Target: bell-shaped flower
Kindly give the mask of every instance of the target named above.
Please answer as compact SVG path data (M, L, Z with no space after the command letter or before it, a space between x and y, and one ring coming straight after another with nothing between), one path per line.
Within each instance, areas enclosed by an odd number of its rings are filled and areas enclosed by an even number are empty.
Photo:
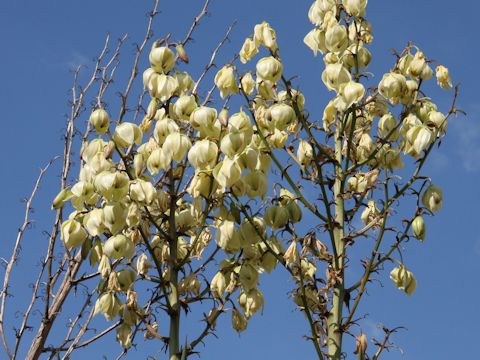
M282 76L283 66L281 62L272 56L268 56L270 57L265 57L259 60L256 65L256 69L257 77L263 80L270 81L274 83L280 80L281 76Z
M345 26L337 24L328 28L325 34L325 46L327 50L335 53L340 53L344 51L348 46L349 42L347 30Z
M131 123L126 122L120 124L116 127L115 132L113 137L115 144L119 147L125 148L135 144L139 145L142 140L142 132L138 125Z
M124 258L129 259L133 256L135 249L134 243L128 238L124 234L119 234L111 237L105 242L103 249L104 254L111 258L117 259Z
M406 79L403 75L396 73L391 72L384 75L378 87L379 92L386 98L394 105L398 103L403 95L407 89Z
M183 95L178 98L178 100L174 103L173 108L173 114L179 119L184 121L189 120L191 114L197 107L195 96L191 95L190 96L186 95Z
M150 205L156 198L156 190L152 183L149 181L138 179L131 182L129 189L129 195L131 200L139 204L144 205Z
M70 219L63 222L61 227L61 231L62 239L67 249L71 249L78 246L82 245L85 240L87 239L88 235L87 231L83 227L79 222L73 219Z
M95 131L100 134L104 134L108 129L110 123L110 119L107 111L101 108L99 108L94 110L90 116L89 120L90 124L94 127Z
M267 208L264 215L264 219L267 225L273 230L275 230L283 227L288 224L289 219L289 215L288 211L285 207L278 205L274 205Z
M328 64L322 74L322 80L328 90L334 90L339 92L341 85L347 83L351 81L351 76L349 71L340 63L334 64Z
M187 135L179 133L170 133L166 138L162 148L165 154L169 155L174 160L178 162L182 161L185 156L192 145Z
M422 198L422 202L424 206L428 209L433 212L437 212L438 211L442 208L443 202L443 194L442 190L438 187L433 185L430 185L424 192Z
M218 71L214 79L215 84L219 90L222 99L231 94L236 94L239 90L236 81L234 73L234 69L231 65L226 65Z
M408 295L412 295L416 288L417 283L415 278L412 272L408 271L403 264L393 269L390 273L390 278L398 289L404 291Z
M240 61L244 64L245 64L249 61L258 53L258 49L257 45L254 40L250 38L246 38L242 47L239 53Z
M274 51L277 49L276 34L275 30L265 21L260 24L255 25L254 30L254 41L257 46L262 45L271 50Z
M217 245L222 248L226 252L232 254L237 253L240 249L240 235L238 231L235 227L235 222L228 220L224 220L217 228L215 238Z
M149 55L149 59L151 66L156 72L161 73L166 73L173 69L175 62L175 55L172 50L167 47L158 47L154 46L151 50Z
M214 142L205 139L196 142L188 152L188 161L192 164L195 169L209 169L213 168L216 164L218 155L218 146Z

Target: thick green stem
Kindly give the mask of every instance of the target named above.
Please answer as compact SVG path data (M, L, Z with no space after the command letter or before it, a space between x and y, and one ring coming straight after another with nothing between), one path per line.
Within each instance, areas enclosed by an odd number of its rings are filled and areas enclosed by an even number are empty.
M170 209L169 220L170 256L168 265L169 271L169 277L170 293L169 297L170 307L170 311L169 315L170 319L169 340L169 360L180 360L180 347L179 343L180 333L180 310L178 292L178 270L177 266L178 250L178 242L175 219L176 201L177 201L173 174L173 170L170 168Z
M330 360L340 360L342 351L342 321L344 294L345 294L344 287L345 280L344 277L344 254L345 250L344 237L344 200L342 195L343 191L342 186L343 181L342 158L342 144L340 130L338 125L335 134L335 150L336 164L334 190L335 212L334 239L336 252L336 256L333 263L333 267L335 272L336 280L333 290L332 299L332 305L328 320L328 355Z

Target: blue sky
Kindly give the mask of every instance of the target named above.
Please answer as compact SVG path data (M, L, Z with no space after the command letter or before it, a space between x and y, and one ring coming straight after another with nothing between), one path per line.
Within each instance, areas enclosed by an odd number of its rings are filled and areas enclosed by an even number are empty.
M478 32L477 17L480 5L473 1L461 0L455 1L371 0L366 14L373 26L375 39L371 50L375 57L370 70L379 76L393 64L389 48L401 50L408 41L413 41L430 57L449 67L454 81L461 84L458 106L469 115L450 120L447 139L431 159L425 171L444 191L444 208L436 217L427 219L428 233L425 244L411 243L404 253L418 280L418 289L412 297L403 296L385 277L382 287L375 283L369 291L368 305L360 309L369 314L362 328L369 337L379 336L378 323L409 328L397 335L394 342L404 350L389 353L385 358L406 360L474 358L480 322L478 307L480 263L480 236L477 232L480 164L480 113L478 60L480 55L475 36ZM0 181L3 196L0 206L1 241L0 256L8 255L23 215L21 200L30 190L40 167L62 150L61 136L68 110L67 97L71 81L71 69L80 64L89 64L101 48L107 31L115 39L128 32L130 41L125 47L117 84L123 89L133 50L131 43L143 38L150 1L104 0L65 1L3 0L0 4L0 42L3 46L0 61L0 102L2 113L3 166ZM227 27L234 19L238 20L231 42L224 47L220 59L229 60L256 24L266 19L277 31L286 71L299 76L297 81L307 98L307 109L318 116L330 97L320 80L322 68L321 57L314 58L301 40L311 27L306 16L311 1L261 0L213 0L209 16L203 20L188 51L193 64L205 64ZM267 300L263 316L255 316L246 332L240 338L230 329L228 316L218 324L219 339L208 338L202 359L271 359L314 358L311 346L301 336L307 332L306 323L285 296L291 285L282 271L261 282ZM33 263L46 242L42 231L49 229L50 201L56 191L59 169L58 164L48 175L35 205L34 219L38 220L26 239L22 261ZM182 39L203 2L195 0L164 0L153 31L160 37L171 31L174 39ZM449 108L451 94L432 88L431 94L444 112ZM102 353L110 359L119 352L116 346L98 349L93 358ZM29 293L21 289L16 298L20 304ZM14 280L25 281L27 275L17 270ZM200 75L201 66L189 66L192 75ZM140 68L147 66L145 57Z

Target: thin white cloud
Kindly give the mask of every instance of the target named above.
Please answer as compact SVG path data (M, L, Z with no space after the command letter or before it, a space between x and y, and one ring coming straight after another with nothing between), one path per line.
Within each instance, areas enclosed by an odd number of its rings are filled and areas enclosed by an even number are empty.
M462 161L464 167L467 172L475 172L480 171L480 106L476 105L471 108L466 117L461 116L457 118L453 118L450 122L452 128L457 138L457 152Z
M87 65L91 62L87 57L82 54L75 52L74 51L71 58L67 63L67 65L69 69L75 69L79 66L83 65Z

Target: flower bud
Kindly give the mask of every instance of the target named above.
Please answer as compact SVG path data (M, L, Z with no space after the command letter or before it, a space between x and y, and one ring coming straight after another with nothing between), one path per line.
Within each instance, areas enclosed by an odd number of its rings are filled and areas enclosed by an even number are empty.
M365 11L368 1L369 0L343 0L342 2L345 9L348 14L355 17L365 17Z
M129 259L133 256L135 248L133 242L124 235L120 234L111 237L105 242L103 250L104 254L112 258L117 259L124 258Z
M313 51L314 55L315 57L319 51L322 55L323 54L328 51L326 47L325 40L325 32L317 28L313 29L304 37L303 42Z
M130 123L125 122L120 124L116 127L115 132L113 138L116 145L120 147L126 148L134 144L140 144L142 140L142 132L136 124Z
M412 222L412 230L415 237L419 240L424 241L425 239L426 232L424 219L420 216L416 216Z
M262 293L257 289L255 288L247 292L242 292L239 297L238 301L240 305L244 311L247 319L264 307L264 299Z
M340 63L334 64L328 64L322 74L322 80L329 91L330 90L334 90L338 92L340 89L341 85L347 83L351 81L351 76L349 71Z
M197 106L196 99L195 101L195 96L191 95L190 96L186 95L181 95L178 99L173 106L173 112L177 117L178 119L183 120L189 120L191 114Z
M71 198L73 194L72 193L69 189L62 189L56 196L53 201L52 204L51 209L59 209L63 207L66 201L67 201Z
M390 274L390 278L395 284L398 289L404 291L408 295L412 295L416 288L416 280L412 272L409 272L403 264L392 270Z
M237 228L236 230L234 221L225 220L217 227L216 233L215 240L218 246L222 248L226 252L232 254L237 253L240 249L240 235Z
M273 230L275 230L284 227L288 222L289 218L289 214L287 209L283 206L273 205L268 208L265 212L264 218L267 225Z
M256 69L257 77L263 80L271 81L275 83L275 82L279 81L282 75L283 66L281 62L272 56L268 56L270 57L265 57L259 60L256 65Z
M210 288L213 294L216 298L222 298L224 292L227 285L227 282L224 274L220 271L218 271L213 278L210 285Z
M247 328L248 322L247 318L240 312L235 308L232 311L232 328L239 334L245 330Z
M221 98L223 99L230 94L234 94L238 93L238 88L234 74L234 68L229 65L225 65L216 75L214 81L216 85L220 92Z
M242 77L241 82L241 86L244 92L248 95L252 94L253 90L255 86L255 82L251 74L251 73L248 72Z
M385 97L395 106L400 100L407 88L406 80L404 76L400 74L390 72L384 75L378 87L379 92Z
M239 53L240 61L244 64L245 64L249 61L258 53L258 49L257 45L254 40L250 38L246 38L244 43Z
M73 219L63 221L61 228L61 235L67 249L71 249L78 246L82 245L85 240L87 239L88 235L87 231L85 230L79 222Z
M104 134L108 129L110 123L110 119L108 114L107 111L101 108L97 108L99 109L94 110L91 115L89 119L90 124L92 125L99 134Z
M424 206L428 209L433 212L436 212L440 210L443 204L443 194L442 190L438 187L433 185L430 185L425 191L423 194L422 198L422 202Z
M177 44L175 48L178 58L179 58L184 62L188 64L189 62L189 57L185 49L182 44Z
M452 87L452 83L449 72L448 68L442 65L438 65L436 68L436 72L437 84L443 89L447 90L451 88Z
M254 30L254 41L257 46L262 45L271 50L274 51L277 49L276 36L275 30L265 21L260 24L255 25Z
M149 56L149 60L152 67L156 72L161 73L166 73L173 69L175 62L175 56L172 50L167 47L156 47L155 43L154 46L151 50Z
M172 157L173 160L180 162L188 152L192 145L187 135L179 133L172 133L167 136L164 143L162 147L164 153Z
M347 30L345 26L337 24L328 28L325 34L325 45L328 51L336 53L340 53L344 51L348 46L348 42L349 42Z

